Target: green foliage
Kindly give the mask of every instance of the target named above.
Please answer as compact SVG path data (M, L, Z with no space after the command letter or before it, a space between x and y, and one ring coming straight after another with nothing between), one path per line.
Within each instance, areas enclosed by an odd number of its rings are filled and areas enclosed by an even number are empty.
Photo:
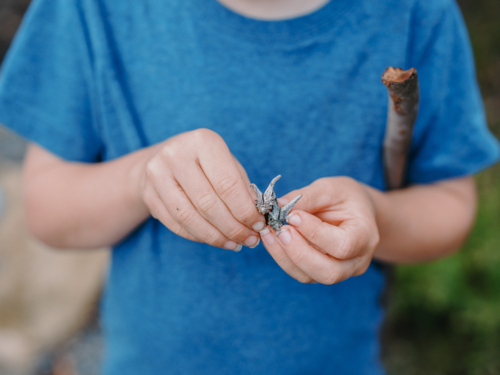
M487 375L500 374L500 164L477 175L477 180L480 199L476 223L467 242L461 251L448 258L427 264L399 266L395 271L391 302L388 311L388 323L384 336L385 352L384 359L389 375L403 374L412 375ZM500 23L498 19L500 12L500 2L496 0L459 0L470 34L475 54L478 78L485 99L490 128L500 137Z
M500 10L500 1L496 0L459 0L458 2L462 10L468 28L474 51L477 69L477 73L483 94L484 96L500 95L500 24L499 20Z
M387 363L390 373L407 373L408 365L414 374L500 374L500 368L500 173L500 167L497 166L480 174L477 179L481 198L478 213L478 219L469 239L462 251L446 259L427 264L406 266L400 266L396 270L393 300L389 311L390 323L390 338L387 343ZM406 345L407 350L403 353L397 348Z
M397 269L398 288L395 297L398 309L407 309L419 307L438 314L447 311L460 312L460 316L455 317L457 321L475 329L490 331L494 329L500 329L500 194L500 168L497 166L481 174L477 177L480 193L480 201L477 220L469 239L462 251L446 259L423 265L402 266ZM467 330L462 325L460 329Z

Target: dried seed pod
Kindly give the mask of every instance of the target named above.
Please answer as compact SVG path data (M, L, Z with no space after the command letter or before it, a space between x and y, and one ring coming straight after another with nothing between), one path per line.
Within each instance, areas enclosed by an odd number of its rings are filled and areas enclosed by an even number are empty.
M257 195L257 199L255 201L258 210L263 216L272 210L273 201L277 198L274 191L274 184L282 177L279 175L273 179L263 195L255 184L250 185Z
M268 219L268 225L277 231L279 231L281 227L285 224L286 218L293 207L302 196L303 195L299 195L286 205L284 207L280 208L276 200L272 210L269 214Z
M274 184L281 178L280 174L271 181L271 182L263 195L255 184L251 184L252 189L254 190L257 196L256 202L256 206L259 212L265 216L267 225L278 231L285 223L286 218L293 207L302 196L301 194L282 208L279 205L274 190Z

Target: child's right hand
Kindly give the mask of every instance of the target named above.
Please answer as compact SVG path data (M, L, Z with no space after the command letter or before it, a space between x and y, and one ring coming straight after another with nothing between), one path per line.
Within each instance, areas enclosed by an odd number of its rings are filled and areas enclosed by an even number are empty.
M223 139L216 133L207 129L199 129L177 135L162 143L157 151L147 164L142 185L142 197L151 214L176 234L193 241L204 242L217 247L239 251L242 245L253 247L257 245L259 240L258 232L265 227L264 217L257 212L249 187L250 182L244 169L231 153Z

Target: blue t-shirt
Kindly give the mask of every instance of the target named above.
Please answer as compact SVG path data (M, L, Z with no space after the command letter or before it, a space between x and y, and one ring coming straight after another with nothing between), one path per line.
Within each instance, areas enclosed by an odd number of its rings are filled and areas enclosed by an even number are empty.
M109 161L182 132L205 127L220 133L253 182L263 189L278 173L283 176L276 186L278 196L305 186L322 177L346 175L377 188L384 189L381 149L387 114L387 91L379 79L387 66L418 69L421 88L421 104L410 155L408 181L413 184L472 174L494 163L500 154L497 142L487 130L467 36L458 8L452 0L334 0L309 15L284 21L261 21L240 16L212 0L34 0L2 68L0 88L0 121L26 137L66 159L85 162ZM331 286L298 283L279 268L262 245L236 253L185 240L170 231L151 217L115 247L104 299L103 319L107 343L104 374L380 374L378 331L383 316L379 301L384 282L383 274L374 264L362 275Z

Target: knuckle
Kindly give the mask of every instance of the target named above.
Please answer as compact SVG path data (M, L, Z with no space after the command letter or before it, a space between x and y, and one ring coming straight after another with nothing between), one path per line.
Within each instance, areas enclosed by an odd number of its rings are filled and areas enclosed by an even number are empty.
M328 183L329 178L325 177L323 177L314 181L311 185L313 185L321 188L322 187L326 186Z
M322 229L321 231L322 227L321 225L314 225L309 228L308 239L313 243L318 243L321 237Z
M283 267L287 265L288 264L290 260L286 254L285 253L281 253L279 254L273 254L274 260L275 258L276 263Z
M208 214L211 214L217 203L217 197L212 193L206 193L201 196L198 201L199 209Z
M190 132L190 134L194 139L195 141L200 142L207 142L207 140L214 141L215 141L221 138L217 133L209 129L205 128L200 128Z
M219 194L224 201L226 199L233 195L236 191L238 186L238 179L234 177L230 176L232 177L227 177L221 180L217 185L217 189Z
M246 232L244 228L240 225L232 225L227 229L226 233L227 237L233 240L236 240L236 242L243 242L246 238L245 236Z
M310 189L306 188L296 190L288 194L286 194L292 198L292 199L299 195L303 195L297 203L297 205L302 204L302 205L307 204L312 201L311 193Z
M160 152L164 163L169 163L170 160L179 160L183 158L180 154L179 150L177 147L173 146L164 146Z
M162 147L160 153L164 158L173 158L176 156L177 152L177 147L175 147L175 143L171 142Z
M206 237L204 241L205 242L210 245L218 247L222 247L224 243L224 241L221 235L218 233L214 231L211 231Z
M373 248L377 248L380 243L380 234L378 228L375 223L373 230L371 231L372 233L371 237L370 235L372 249Z
M360 266L353 275L354 276L359 276L365 273L367 270L370 264L370 262L362 262Z
M145 174L147 179L151 180L156 174L157 168L155 160L150 160L146 165L145 170Z
M152 190L151 186L147 185L141 190L141 196L145 202L151 200L152 196L153 195L151 190Z
M290 254L288 254L289 259L295 264L298 265L302 263L305 256L306 252L300 249L296 249L298 250L294 251Z
M297 278L296 276L296 280L303 284L307 284L315 281L310 277L304 274L303 275L299 275Z
M175 220L182 226L188 226L193 222L195 215L195 213L193 209L189 208L177 208L175 214Z
M245 223L249 222L252 218L256 217L258 211L256 209L254 204L244 204L246 205L241 205L236 211L235 217L240 221L240 222Z
M173 163L186 158L190 153L193 149L193 148L189 141L182 136L175 136L164 144L159 153L159 157L163 164L172 162Z
M375 235L371 236L371 240L369 245L372 250L377 248L380 243L380 236L378 230L373 234Z
M173 233L179 236L184 237L185 237L185 232L183 228L179 225L166 225Z
M355 180L353 178L346 176L340 176L342 177L338 177L338 182L344 186L348 187L354 185L352 184L357 184Z
M154 199L155 198L153 192L150 190L152 189L143 189L142 192L142 198L147 207L151 209L153 205Z
M370 252L374 251L377 247L380 241L380 236L376 224L368 222L363 228L362 235L358 236L362 239L362 248L366 251Z
M152 217L155 219L159 220L159 215L157 211L153 208L149 208L151 209L149 210Z
M337 283L343 280L343 277L341 273L335 270L326 275L327 276L323 279L322 283L328 285L332 285Z
M353 257L355 253L356 249L355 243L351 236L346 235L337 250L336 255L339 259L349 259Z

